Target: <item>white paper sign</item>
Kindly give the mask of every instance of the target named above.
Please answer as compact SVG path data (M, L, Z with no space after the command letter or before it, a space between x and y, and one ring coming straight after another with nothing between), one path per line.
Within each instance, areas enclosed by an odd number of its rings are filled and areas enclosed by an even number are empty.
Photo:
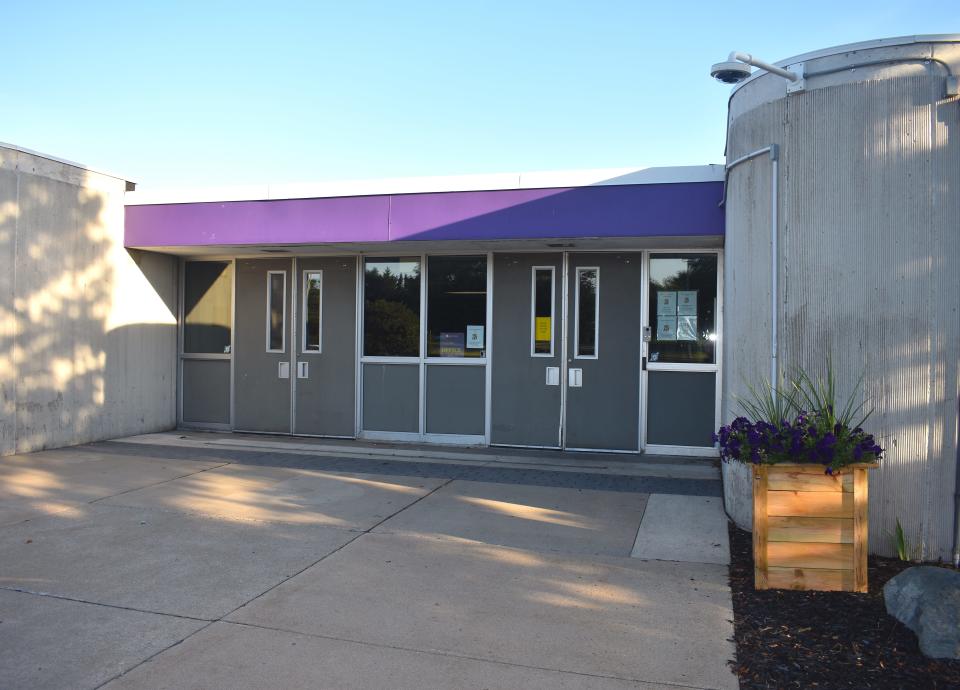
M658 316L657 321L657 334L656 339L660 341L676 340L677 316Z
M697 341L697 316L682 315L678 317L676 339L683 341Z
M679 291L677 294L677 313L680 315L697 315L697 291Z
M657 316L675 316L677 312L677 292L673 291L657 291Z
M484 331L484 326L480 325L468 325L466 328L466 349L483 349L485 344Z

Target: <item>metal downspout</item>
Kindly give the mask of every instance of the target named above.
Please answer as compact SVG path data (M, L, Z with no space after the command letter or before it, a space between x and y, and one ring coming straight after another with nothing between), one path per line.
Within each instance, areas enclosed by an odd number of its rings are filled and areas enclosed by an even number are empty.
M725 177L723 197L719 205L724 205L726 200L726 189L730 171L735 167L744 162L768 153L771 161L771 319L770 382L774 397L776 394L779 376L778 365L778 260L779 256L778 241L778 187L779 145L772 144L735 159L725 166Z
M718 205L722 207L726 201L726 193L730 171L738 165L763 155L769 155L772 164L771 175L771 340L770 380L774 395L776 395L776 382L778 378L778 362L777 358L778 340L777 336L778 330L778 212L778 172L779 146L774 143L733 160L725 166L725 176L722 197ZM733 520L731 513L726 503L726 489L724 495L724 510L728 517Z
M955 492L954 496L955 506L954 533L953 556L953 564L955 568L960 568L960 423L958 423L957 436L957 453L955 473ZM958 404L957 408L958 416L960 420L960 397L958 397Z

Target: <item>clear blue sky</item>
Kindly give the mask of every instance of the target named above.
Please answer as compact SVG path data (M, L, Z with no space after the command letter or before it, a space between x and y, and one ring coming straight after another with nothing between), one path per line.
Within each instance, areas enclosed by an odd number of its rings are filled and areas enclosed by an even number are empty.
M911 34L960 32L960 5L921 6L911 2L640 2L489 1L301 2L61 2L0 0L5 62L0 113L0 140L113 171L139 182L141 187L262 183L493 172L722 162L727 88L708 77L709 66L736 48L773 61L811 50L854 41Z

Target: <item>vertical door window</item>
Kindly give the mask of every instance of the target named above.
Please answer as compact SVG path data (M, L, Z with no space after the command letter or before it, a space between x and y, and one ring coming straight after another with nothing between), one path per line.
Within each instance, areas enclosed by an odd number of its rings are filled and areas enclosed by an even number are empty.
M445 357L478 358L485 356L486 346L487 280L486 256L438 256L428 258L427 303L427 357Z
M718 263L717 254L653 254L650 260L649 311L653 335L648 354L650 362L708 364L715 364L717 334L716 330Z
M577 267L576 272L575 321L575 358L594 359L598 357L599 323L599 267Z
M555 294L555 267L538 267L534 266L532 270L531 341L531 356L538 357L552 357L554 353L554 316Z
M419 257L396 257L392 258L369 258L365 260L364 291L364 329L363 356L406 357L418 357L420 353L420 298L421 270Z
M266 348L267 352L274 352L281 353L285 351L286 322L286 272L280 271L269 271L267 275L267 337Z
M303 271L303 315L302 319L303 327L303 335L302 352L307 353L321 353L321 347L322 283L322 271Z
M231 350L231 337L233 274L232 264L223 262L189 261L184 264L184 298L183 353L229 354Z

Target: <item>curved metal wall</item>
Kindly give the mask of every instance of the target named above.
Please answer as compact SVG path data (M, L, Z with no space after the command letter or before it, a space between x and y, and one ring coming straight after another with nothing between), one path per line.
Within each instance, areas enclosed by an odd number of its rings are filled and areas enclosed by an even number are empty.
M882 466L870 479L870 550L892 555L891 535L899 518L915 557L948 560L952 550L958 427L958 360L960 356L960 109L957 97L946 97L946 69L937 62L921 62L932 55L960 71L960 43L942 43L856 51L806 63L807 72L877 60L898 62L809 78L805 92L786 95L784 81L768 74L743 85L731 99L727 156L730 161L769 144L779 144L778 356L782 373L798 367L821 374L830 353L844 395L850 392L861 372L876 410L868 426L880 436L887 451ZM737 412L732 396L745 394L745 383L770 376L770 290L771 162L763 155L730 170L726 200L725 303L724 420L730 420ZM725 467L728 512L740 525L750 527L750 482L743 472Z

